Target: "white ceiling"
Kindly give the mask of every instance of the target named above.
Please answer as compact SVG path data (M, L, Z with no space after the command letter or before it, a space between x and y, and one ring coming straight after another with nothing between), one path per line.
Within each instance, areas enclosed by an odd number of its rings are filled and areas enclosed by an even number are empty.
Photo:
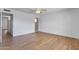
M17 10L23 12L29 13L33 13L34 15L35 11L35 8L12 8L13 10ZM59 11L67 9L68 8L44 8L47 10L43 13L54 12Z

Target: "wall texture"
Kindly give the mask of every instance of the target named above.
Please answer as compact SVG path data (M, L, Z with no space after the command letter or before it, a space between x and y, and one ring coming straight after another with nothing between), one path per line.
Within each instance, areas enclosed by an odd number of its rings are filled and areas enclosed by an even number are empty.
M30 33L35 32L34 26L34 22L33 19L35 18L35 14L30 14L18 11L14 10L12 10L13 16L14 16L13 21L13 36L16 36Z
M39 26L39 31L50 33L60 35L72 37L77 38L79 38L79 9L69 9L65 10L56 12L52 12L48 14L45 14L41 15Z

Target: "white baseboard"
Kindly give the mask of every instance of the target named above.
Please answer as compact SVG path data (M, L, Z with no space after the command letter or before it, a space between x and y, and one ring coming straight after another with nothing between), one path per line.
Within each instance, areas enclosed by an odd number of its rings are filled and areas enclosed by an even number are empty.
M34 33L34 30L33 32L21 33L17 33L15 34L14 32L13 37L23 35L25 34Z
M77 39L79 39L79 36L72 35L64 34L54 33L43 31L39 31L41 32L45 32L46 33L58 35L62 36L69 37Z

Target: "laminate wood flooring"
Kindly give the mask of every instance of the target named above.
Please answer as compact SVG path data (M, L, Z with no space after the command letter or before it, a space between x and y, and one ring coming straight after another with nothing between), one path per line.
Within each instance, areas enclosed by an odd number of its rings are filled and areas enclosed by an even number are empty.
M58 35L41 32L37 32L39 33L32 33L19 36L18 36L11 38L13 37L8 34L4 36L3 37L3 41L1 45L0 46L0 50L79 50L79 39L72 38Z

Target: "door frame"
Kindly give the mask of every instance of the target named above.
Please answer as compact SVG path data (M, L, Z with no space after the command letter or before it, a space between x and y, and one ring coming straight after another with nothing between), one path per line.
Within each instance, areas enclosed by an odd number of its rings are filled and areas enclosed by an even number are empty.
M13 14L10 13L2 12L2 17L4 14L5 16L11 16L10 24L12 24L10 25L10 29L11 29L11 35L13 36ZM3 26L2 26L3 27ZM3 28L2 28L3 29Z
M39 20L37 16L34 21L35 21L35 32L39 32Z

